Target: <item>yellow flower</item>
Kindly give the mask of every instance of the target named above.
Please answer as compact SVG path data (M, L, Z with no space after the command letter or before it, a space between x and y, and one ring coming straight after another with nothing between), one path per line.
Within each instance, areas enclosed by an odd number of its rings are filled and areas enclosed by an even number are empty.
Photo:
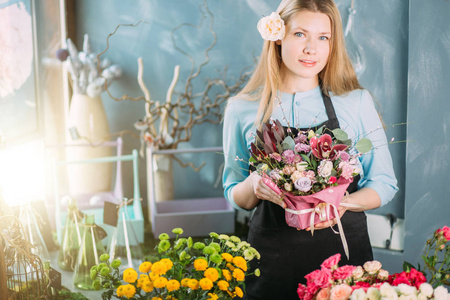
M218 271L214 268L209 268L204 272L204 276L209 279L213 282L217 281L219 277L219 275Z
M142 290L147 293L152 292L154 288L154 287L153 283L149 280L147 280L143 282L142 286Z
M149 279L149 276L146 274L141 274L140 273L139 278L144 278Z
M166 287L169 292L177 290L180 288L180 284L177 280L173 279L167 282Z
M244 281L245 276L244 272L240 269L236 268L233 272L233 277L238 281Z
M188 282L188 287L192 290L197 290L199 287L199 282L195 279L190 279Z
M244 271L247 271L247 264L246 260L242 257L241 256L237 256L233 258L233 264Z
M163 277L159 277L157 278L153 281L153 283L155 288L162 288L166 287L168 281L167 278Z
M138 276L137 272L132 268L129 268L125 270L123 274L123 280L128 283L133 283L137 280Z
M159 261L165 264L167 268L166 267L166 272L172 268L173 267L173 263L170 259L166 258L164 258Z
M124 292L124 296L128 298L129 299L133 297L134 297L135 293L136 293L136 289L133 285L129 284L127 285L125 285L123 290Z
M169 294L166 298L166 300L178 300L178 299L170 295Z
M137 280L137 284L136 286L137 288L141 288L143 285L145 281L149 281L149 278L142 277Z
M183 278L181 281L181 286L186 287L188 287L188 280L189 282L190 278Z
M120 297L124 296L124 285L120 285L117 289L117 290L116 292L118 297Z
M153 273L157 275L162 275L166 273L167 271L167 265L160 261L159 262L155 262L151 267L152 274Z
M207 266L208 266L208 262L204 259L203 258L199 258L194 261L194 268L198 271L202 271L206 270Z
M155 281L156 279L160 277L158 274L151 272L150 274L149 272L149 277L151 281Z
M219 280L217 284L220 290L225 291L227 291L229 286L229 283L228 282L224 280Z
M232 265L233 264L228 263L227 262L226 267L232 271L236 268Z
M199 283L200 287L204 290L209 290L213 287L213 283L210 279L206 278L202 278Z
M227 253L222 253L221 255L223 259L224 259L228 262L231 262L233 260L233 256L231 254Z
M234 293L240 298L244 297L243 296L243 292L241 288L237 287L235 287L235 289Z
M164 300L160 297L152 297L151 300Z
M139 267L139 271L142 273L147 273L151 270L152 264L151 262L143 262Z
M214 293L208 293L208 296L211 297L206 299L209 300L217 300L219 298L218 295L217 295Z
M225 269L222 269L222 274L228 282L229 281L233 278L232 277L230 271Z

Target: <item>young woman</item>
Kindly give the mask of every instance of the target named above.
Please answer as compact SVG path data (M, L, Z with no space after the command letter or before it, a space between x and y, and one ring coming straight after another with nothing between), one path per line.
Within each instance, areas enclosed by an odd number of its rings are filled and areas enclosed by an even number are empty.
M262 255L259 261L252 261L252 267L261 269L261 277L250 276L246 281L246 299L298 299L297 291L298 283L305 283L305 275L318 268L325 259L337 253L342 253L341 264L359 265L373 259L364 211L382 206L390 201L398 189L384 131L370 94L360 86L345 49L345 44L339 11L332 0L283 0L276 12L258 22L258 29L265 40L259 63L249 82L238 95L229 100L225 115L223 144L225 156L224 182L225 196L237 210L254 210L250 224L248 240ZM257 128L270 119L277 119L285 126L300 128L304 130L324 125L329 129L341 128L354 138L366 135L374 145L374 150L360 157L361 180L356 179L349 187L350 196L344 201L355 204L359 207L348 209L340 207L339 211L349 249L350 259L346 260L340 237L330 229L330 222L316 223L313 237L309 229L298 230L286 224L283 199L266 185L256 172L250 173L248 164L250 144L255 141L254 136ZM331 225L337 224L334 219Z

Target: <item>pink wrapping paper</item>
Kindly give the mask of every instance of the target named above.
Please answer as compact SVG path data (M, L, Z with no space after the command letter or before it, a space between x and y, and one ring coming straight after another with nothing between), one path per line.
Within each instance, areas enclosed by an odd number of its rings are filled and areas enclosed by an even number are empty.
M263 178L264 183L270 187L274 191L279 194L284 194L284 200L287 205L287 208L298 211L303 210L312 209L321 203L329 203L338 208L343 198L348 187L353 180L353 178L349 180L342 177L337 180L338 186L330 187L311 195L305 196L295 196L288 192L280 190L278 186L266 175ZM296 214L286 211L285 214L286 223L290 226L300 229L305 229L310 227L311 214L315 213L314 224L322 222L319 217L314 211L300 214ZM333 209L329 206L327 219L331 220L336 217Z

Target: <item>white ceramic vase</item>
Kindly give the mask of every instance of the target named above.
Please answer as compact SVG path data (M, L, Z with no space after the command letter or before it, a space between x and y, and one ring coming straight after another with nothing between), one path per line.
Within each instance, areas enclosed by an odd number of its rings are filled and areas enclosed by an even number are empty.
M83 160L101 157L112 156L113 151L110 147L102 146L102 143L109 140L110 133L106 114L100 96L94 97L90 97L84 94L73 94L69 110L68 129L73 132L75 127L79 137L74 140L70 134L67 138L67 144L72 145L66 148L66 160ZM69 191L71 195L75 195L108 191L112 191L112 174L113 168L112 163L95 163L93 164L71 164L67 165Z

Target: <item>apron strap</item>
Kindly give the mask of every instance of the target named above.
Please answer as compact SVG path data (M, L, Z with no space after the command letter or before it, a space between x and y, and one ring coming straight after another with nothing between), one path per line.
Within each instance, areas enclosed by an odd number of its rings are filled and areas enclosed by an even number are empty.
M335 111L334 107L329 96L327 95L322 91L322 96L328 119L331 124L329 124L328 128L332 130L338 128L340 128L339 124Z

